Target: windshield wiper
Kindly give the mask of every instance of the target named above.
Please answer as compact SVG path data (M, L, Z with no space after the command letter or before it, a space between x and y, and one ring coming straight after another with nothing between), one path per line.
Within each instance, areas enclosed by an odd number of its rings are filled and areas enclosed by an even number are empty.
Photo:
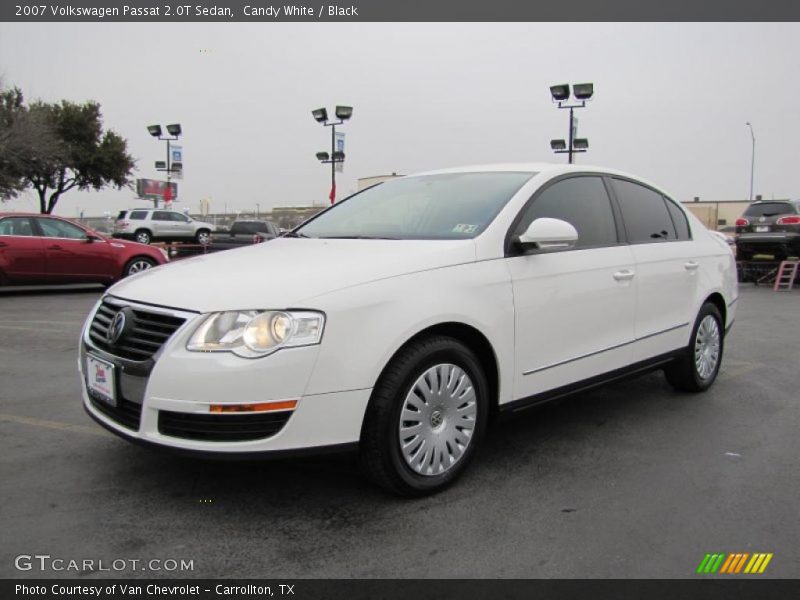
M294 231L291 231L286 233L281 237L292 238L305 238L309 239L312 237L302 233Z
M342 235L340 236L322 236L321 239L361 239L384 240L398 240L402 238L383 236L356 235Z

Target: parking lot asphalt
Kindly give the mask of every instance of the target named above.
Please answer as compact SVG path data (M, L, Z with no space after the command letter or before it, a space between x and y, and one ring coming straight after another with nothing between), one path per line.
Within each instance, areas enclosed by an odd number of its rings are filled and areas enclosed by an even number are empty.
M774 552L764 577L800 577L800 377L800 291L785 293L742 285L737 321L727 341L720 379L707 394L686 395L673 392L659 372L598 389L523 414L493 427L470 469L456 485L438 496L412 501L391 497L361 479L350 457L268 462L211 462L174 456L134 446L103 431L82 410L76 361L79 330L101 290L88 289L0 292L0 577L77 576L77 572L16 571L13 558L21 554L45 554L69 560L192 559L193 572L82 572L83 578L131 576L225 577L622 578L691 578L706 552Z

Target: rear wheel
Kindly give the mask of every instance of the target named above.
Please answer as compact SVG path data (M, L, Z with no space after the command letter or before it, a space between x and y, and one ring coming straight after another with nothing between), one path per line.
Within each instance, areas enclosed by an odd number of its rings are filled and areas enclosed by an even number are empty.
M673 387L681 391L700 392L707 390L714 382L719 371L723 354L724 340L724 325L719 309L712 303L708 302L702 306L695 322L689 344L680 359L668 366L665 370L665 374L668 381Z
M480 363L471 350L458 340L443 336L431 336L415 341L400 352L386 368L375 388L365 419L361 440L361 466L369 478L391 492L406 496L420 496L440 491L452 483L464 470L472 458L485 430L488 412L488 385Z
M127 263L123 272L123 276L127 277L151 268L156 264L154 260L146 257L136 257Z
M151 240L151 233L146 230L142 229L136 231L134 235L134 240L139 243L146 244L150 244Z

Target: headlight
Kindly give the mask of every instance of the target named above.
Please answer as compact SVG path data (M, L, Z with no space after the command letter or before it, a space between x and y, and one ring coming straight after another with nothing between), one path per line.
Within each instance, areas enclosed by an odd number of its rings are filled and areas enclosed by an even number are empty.
M159 249L165 260L169 262L170 259L169 254L165 248L161 247Z
M281 348L318 344L321 340L325 318L322 313L307 311L259 311L253 310L213 313L207 316L198 327L187 344L187 350L203 352L216 352L223 351L232 352L242 357L253 358L265 356Z

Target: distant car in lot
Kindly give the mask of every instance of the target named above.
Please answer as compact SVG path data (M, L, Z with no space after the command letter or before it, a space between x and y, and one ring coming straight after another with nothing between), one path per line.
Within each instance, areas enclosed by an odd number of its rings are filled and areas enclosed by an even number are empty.
M253 219L251 220L238 220L233 223L229 231L212 234L211 241L207 251L211 252L232 249L274 239L280 235L280 233L276 225L270 221Z
M750 205L736 222L736 237L737 257L741 260L750 260L756 255L770 255L776 260L784 260L789 256L800 257L800 201L756 201Z
M123 242L109 238L93 230L52 215L9 213L0 213L0 282L14 284L112 283L122 278L168 262L166 253L159 249L132 242Z
M133 240L146 245L153 241L176 242L181 242L193 241L199 244L209 244L214 226L208 223L197 221L179 212L162 209L130 209L120 211L115 221L113 232L113 237Z
M439 491L454 481L472 459L491 418L626 376L662 368L670 384L681 391L702 392L714 383L722 361L725 335L734 322L737 298L736 266L728 244L659 188L619 171L572 165L514 164L444 170L395 179L362 191L332 206L286 235L267 243L201 257L121 283L97 302L83 328L80 359L84 407L91 417L122 438L159 448L222 457L357 450L365 472L373 481L398 494L413 496Z

